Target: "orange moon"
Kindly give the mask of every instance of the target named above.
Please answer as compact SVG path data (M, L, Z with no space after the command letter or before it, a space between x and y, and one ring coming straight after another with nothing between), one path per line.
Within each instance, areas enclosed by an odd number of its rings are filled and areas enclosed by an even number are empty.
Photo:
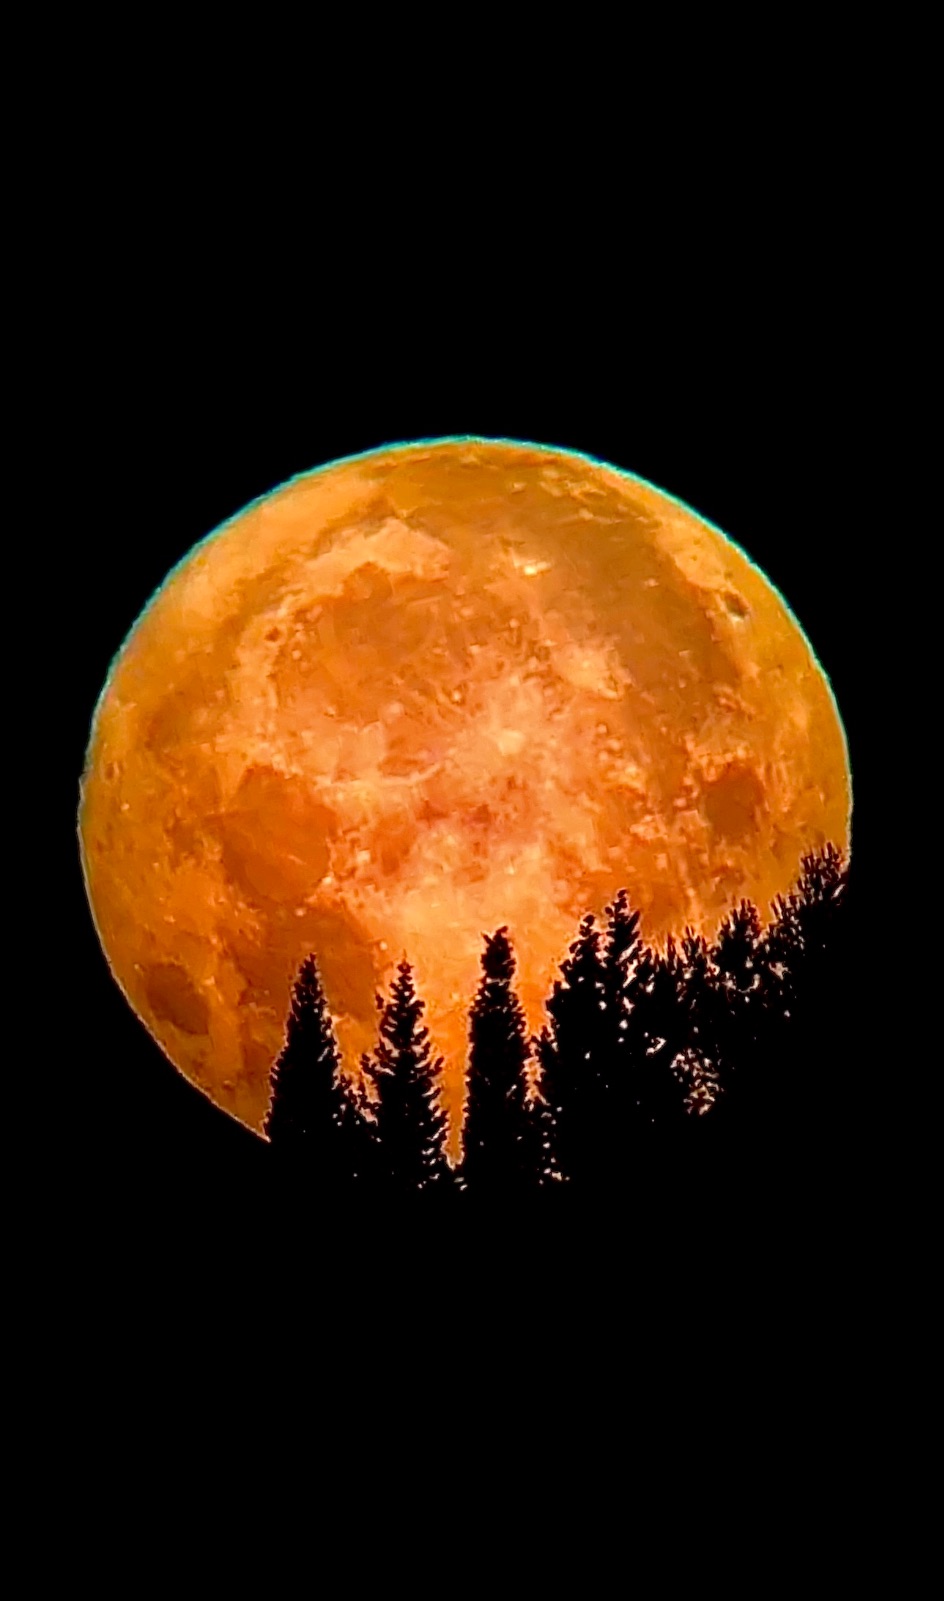
M626 885L651 941L689 924L709 934L738 897L751 897L764 915L798 875L800 853L829 839L848 849L852 797L845 737L827 680L785 602L735 544L691 510L642 480L574 452L520 443L463 438L384 448L301 476L255 502L193 549L149 602L114 661L93 718L79 807L79 840L88 898L107 961L128 1001L175 1065L221 1108L260 1130L294 974L304 954L316 952L345 1060L352 1069L375 1041L376 1003L404 953L413 962L435 1048L445 1056L453 1114L461 1106L468 1008L478 981L483 932L508 924L518 959L519 990L533 1031L580 917Z

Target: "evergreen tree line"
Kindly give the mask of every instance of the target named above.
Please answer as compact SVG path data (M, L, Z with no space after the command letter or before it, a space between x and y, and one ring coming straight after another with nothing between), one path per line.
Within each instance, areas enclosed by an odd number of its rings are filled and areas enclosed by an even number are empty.
M355 1085L341 1070L340 1054L314 954L305 959L297 976L283 1050L273 1066L266 1132L281 1156L320 1188L348 1193L525 1196L546 1187L585 1193L618 1190L633 1162L648 1152L720 1140L758 1140L833 1121L838 1104L855 1089L842 1047L844 855L831 844L803 857L796 888L776 902L767 928L748 899L730 911L711 943L690 929L659 951L644 945L627 890L619 890L599 927L593 914L585 915L545 1006L548 1017L538 1036L530 1036L514 985L515 959L506 925L484 937L481 980L470 1011L466 1101L460 1165L454 1170L447 1160L441 1058L434 1054L410 962L401 961L387 999L378 996L379 1030L376 1048L361 1058L362 1077Z

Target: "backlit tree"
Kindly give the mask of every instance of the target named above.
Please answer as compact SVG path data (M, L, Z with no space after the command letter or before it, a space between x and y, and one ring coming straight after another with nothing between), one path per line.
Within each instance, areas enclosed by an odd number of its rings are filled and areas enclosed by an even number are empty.
M541 1072L540 1090L552 1118L554 1164L564 1181L578 1183L582 1189L593 1186L603 1177L599 1133L611 1041L610 1024L605 1005L607 984L602 935L591 912L583 918L577 939L569 946L570 955L561 965L561 979L554 981L552 996L544 1004L550 1020L542 1029L536 1047Z
M464 1183L477 1199L522 1195L539 1184L544 1164L542 1148L547 1123L543 1103L530 1099L527 1072L530 1049L524 1012L513 986L516 963L505 925L486 937L481 962L483 975L470 1013L468 1088L461 1171Z
M437 1185L445 1188L450 1178L444 1151L446 1120L441 1101L442 1058L433 1058L428 1029L421 1022L426 1003L417 996L411 963L401 960L386 1003L378 996L380 1015L378 1044L365 1060L375 1091L373 1106L377 1128L377 1179L382 1186L405 1195Z
M290 1013L287 1020L285 1042L270 1074L270 1102L264 1126L272 1145L293 1168L319 1187L348 1187L362 1178L366 1169L365 1154L369 1137L360 1097L343 1077L338 1045L314 955L309 955L301 964L293 988Z

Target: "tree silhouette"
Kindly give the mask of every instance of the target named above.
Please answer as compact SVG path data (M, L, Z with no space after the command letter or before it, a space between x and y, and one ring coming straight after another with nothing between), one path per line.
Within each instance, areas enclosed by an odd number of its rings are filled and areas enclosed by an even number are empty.
M713 1027L720 1099L717 1108L719 1119L729 1124L739 1112L743 1097L750 1096L753 1081L762 1070L758 1057L762 1044L765 983L769 983L766 949L757 908L749 900L743 899L721 923L709 954L715 974L715 998Z
M339 1151L344 1172L351 1175L360 1194L366 1197L378 1182L378 1131L375 1112L365 1089L364 1062L361 1058L362 1077L357 1083L347 1082L345 1095L336 1115Z
M810 1128L818 1122L831 1123L840 1115L840 1104L849 1087L843 1084L841 1026L848 974L842 913L848 884L848 863L843 853L831 843L801 858L801 873L794 890L774 903L775 914L763 941L763 1025L759 1054L763 1069L762 1079L743 1114L771 1126L777 1121L787 1136L800 1117Z
M843 914L849 871L844 854L830 844L803 857L796 887L776 900L766 930L753 903L743 899L724 919L710 944L690 927L659 950L645 947L625 888L607 906L604 926L587 913L545 1004L548 1021L532 1041L514 985L516 963L506 924L483 938L482 975L469 1015L469 1066L462 1181L469 1194L485 1199L523 1195L549 1178L566 1180L568 1193L614 1194L626 1186L639 1155L648 1148L710 1151L722 1139L725 1163L739 1145L766 1162L779 1142L791 1160L821 1135L838 1135L840 1119L861 1090L845 1042L852 951ZM271 1072L271 1101L264 1127L274 1148L314 1184L344 1189L345 1194L452 1192L454 1175L446 1160L441 1057L434 1058L410 962L400 961L387 1001L378 995L379 1037L356 1086L346 1080L314 955L303 961L295 982L283 1048ZM532 1049L540 1071L538 1098L531 1089L529 1066Z
M678 952L676 1053L671 1063L671 1071L682 1089L684 1107L688 1114L700 1115L714 1109L720 1094L716 1016L718 1005L716 978L705 938L687 927Z
M637 998L642 942L639 932L639 912L631 908L628 893L624 887L605 909L607 919L602 944L603 1017L602 1030L606 1043L599 1066L598 1090L599 1100L596 1111L600 1180L610 1186L622 1184L629 1154L627 1142L633 1115L633 1077L631 1069L631 1043L630 1020Z
M632 986L636 965L642 951L642 942L639 932L639 912L631 908L627 890L620 889L613 902L605 907L607 919L603 947L603 997L607 1014L606 1027L614 1059L610 1074L612 1082L618 1082L622 1075L628 1050L628 1018L633 1002Z
M363 1175L366 1129L357 1092L348 1086L341 1072L340 1054L314 954L301 963L293 988L284 1046L273 1066L270 1077L270 1103L264 1126L273 1147L300 1173L319 1187L349 1186Z
M768 971L767 1009L793 1032L804 1004L818 1001L834 956L833 937L844 897L847 874L842 854L830 843L823 850L802 856L800 876L795 888L787 896L779 896L774 904L774 917L764 940L764 955Z
M552 995L544 1004L551 1021L542 1028L536 1047L541 1073L541 1092L552 1117L555 1168L564 1180L589 1188L601 1180L599 1138L611 1036L605 1005L607 980L601 933L596 927L593 913L584 916L577 939L569 947L570 955L561 965L562 978L554 982Z
M801 873L794 892L778 901L777 936L774 953L785 963L790 980L788 991L795 1000L801 989L810 1000L818 999L824 983L830 976L835 956L834 941L847 887L848 868L843 854L833 844L827 844L822 850L804 855L801 860Z
M443 1064L441 1056L433 1061L428 1029L420 1023L426 1003L416 996L412 965L406 960L400 961L386 1004L378 995L379 1039L373 1054L362 1059L375 1088L374 1110L378 1137L376 1179L383 1187L406 1195L436 1184L445 1189L451 1179L443 1151L446 1123L441 1104L439 1078Z
M689 1043L683 993L683 961L675 939L669 935L664 953L645 947L638 960L634 981L634 1004L629 1017L628 1046L631 1081L629 1099L628 1134L636 1144L650 1144L654 1136L669 1137L680 1128L686 1114L684 1074L676 1070L675 1064Z
M462 1179L477 1198L517 1197L536 1187L542 1177L542 1147L546 1124L544 1104L530 1099L526 1068L531 1053L524 1011L512 985L516 966L506 924L487 936L481 962L483 975L469 1017L470 1045L467 1106L463 1135Z

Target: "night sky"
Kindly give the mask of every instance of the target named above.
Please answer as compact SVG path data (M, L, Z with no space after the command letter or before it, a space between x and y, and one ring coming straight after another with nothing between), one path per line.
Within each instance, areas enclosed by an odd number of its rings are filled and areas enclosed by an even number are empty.
M574 1556L586 1583L626 1569L640 1487L676 1509L650 1522L680 1548L704 1505L709 1547L757 1572L852 1567L884 1554L861 1507L887 1528L897 1484L875 1454L923 1392L920 1348L930 1292L913 1149L935 1053L893 1050L880 995L910 996L918 978L892 982L895 878L878 866L892 786L927 837L899 692L888 694L894 622L911 624L908 588L935 531L905 523L898 495L927 446L908 416L900 482L888 487L889 425L917 388L887 375L893 359L921 362L931 343L910 333L921 269L910 186L923 127L877 91L904 61L903 46L781 24L772 43L718 19L673 25L661 52L588 16L530 22L518 51L503 18L459 16L458 39L397 14L386 27L357 14L355 49L322 26L306 50L282 27L270 52L257 16L216 29L204 53L194 27L149 16L144 30L58 19L44 49L21 58L31 93L11 163L12 200L26 199L10 254L27 268L8 303L8 342L27 354L6 385L16 429L37 440L38 469L9 452L9 482L28 481L28 514L7 533L27 572L8 592L18 662L10 696L33 695L36 745L54 745L53 872L31 884L39 934L13 929L11 972L39 977L32 1037L9 1067L37 1109L7 1131L8 1168L24 1170L7 1219L14 1264L14 1323L36 1368L14 1358L42 1468L58 1544L73 1567L139 1566L208 1530L217 1574L229 1548L275 1572L294 1527L317 1547L411 1563L410 1578L522 1540L521 1573ZM221 522L296 473L395 441L466 433L515 438L580 450L646 478L718 525L780 589L830 679L849 741L854 799L850 912L864 980L846 1035L864 1086L842 1141L813 1173L801 1153L763 1150L723 1188L717 1175L650 1175L620 1216L544 1240L502 1219L467 1251L393 1225L294 1214L261 1142L215 1109L166 1062L111 980L85 901L75 832L78 786L92 713L112 658L167 571ZM399 1485L410 1504L391 1541L382 1529ZM338 1539L337 1509L358 1521L356 1545ZM44 799L9 776L20 813ZM46 592L63 610L62 635L46 627Z

